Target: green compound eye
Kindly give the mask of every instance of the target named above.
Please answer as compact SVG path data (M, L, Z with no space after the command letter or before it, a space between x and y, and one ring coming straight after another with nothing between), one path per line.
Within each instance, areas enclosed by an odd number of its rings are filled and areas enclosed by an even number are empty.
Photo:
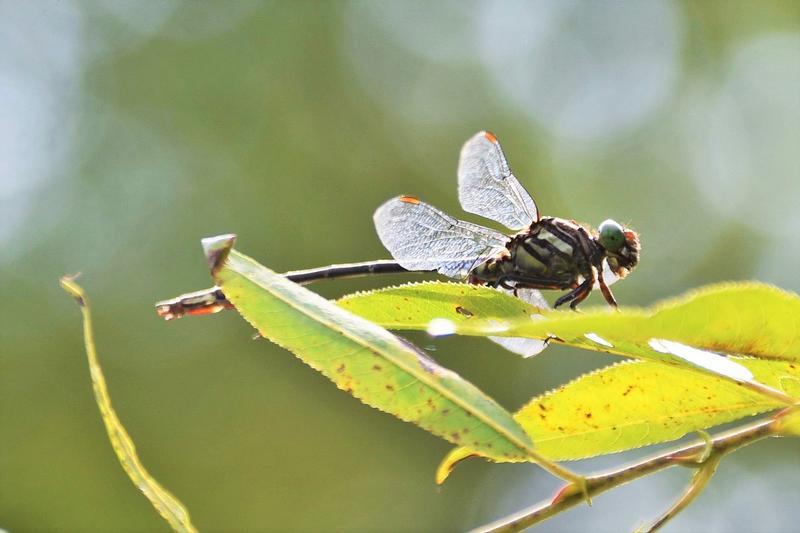
M624 230L616 221L609 219L601 223L599 230L599 242L606 250L613 253L619 251L621 247L625 244Z

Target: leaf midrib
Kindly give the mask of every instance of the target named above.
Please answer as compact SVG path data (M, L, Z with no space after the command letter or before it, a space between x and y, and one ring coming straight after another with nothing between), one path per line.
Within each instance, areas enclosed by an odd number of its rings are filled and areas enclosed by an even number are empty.
M385 352L383 348L378 349L390 363L409 374L446 399L457 405L466 412L470 412L499 435L503 436L521 450L529 455L533 447L521 442L515 436L510 434L503 428L496 425L481 411L473 411L467 408L458 396L445 389L432 386L433 381L428 378L422 379L390 354ZM334 331L340 331L346 337L356 344L367 350L373 349L366 340L359 337L354 337L350 332L332 323L323 316L319 316L311 310L300 306L280 293L273 290L257 281L252 280L236 272L240 276L247 281L267 291L283 303ZM389 341L397 348L406 348L396 344L398 340L394 335L377 325L357 315L350 313L356 319L363 322L367 327L375 328L382 335L389 335ZM231 249L229 258L259 266L255 261ZM269 269L265 269L277 277L269 283L275 287L285 281ZM335 307L337 311L348 313L345 309L323 299L323 301Z

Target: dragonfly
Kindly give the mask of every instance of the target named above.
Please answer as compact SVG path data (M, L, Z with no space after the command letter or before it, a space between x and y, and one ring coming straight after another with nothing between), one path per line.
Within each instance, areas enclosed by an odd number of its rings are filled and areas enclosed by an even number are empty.
M536 203L512 172L497 137L489 131L481 131L470 138L461 149L458 167L458 195L461 206L467 212L498 222L510 230L508 234L453 217L413 196L398 196L387 201L375 211L373 219L379 239L394 259L346 264L284 273L288 279L303 284L321 280L404 272L436 272L447 277L504 290L539 307L548 307L539 290L568 290L555 301L554 308L566 304L574 309L587 298L594 288L599 288L606 302L614 308L618 305L608 285L627 276L639 263L640 241L637 233L611 219L604 220L596 230L571 220L540 215ZM156 303L158 315L168 320L187 315L208 314L232 307L219 288L215 287ZM531 355L543 349L542 340L499 338L492 338L512 351Z

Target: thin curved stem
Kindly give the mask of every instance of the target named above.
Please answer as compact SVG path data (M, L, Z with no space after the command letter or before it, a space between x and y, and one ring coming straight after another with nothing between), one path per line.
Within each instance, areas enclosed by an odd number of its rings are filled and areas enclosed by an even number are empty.
M658 530L695 500L707 485L713 476L724 454L725 453L713 454L705 460L695 473L690 484L676 502L656 520L648 527L643 531L646 533L652 533Z
M586 489L590 498L632 481L670 467L680 465L698 467L697 459L705 453L710 457L724 454L757 441L777 434L772 416L722 433L710 440L678 447L618 469L586 477ZM585 495L570 489L573 485L564 485L551 500L546 500L506 517L475 529L476 532L496 532L517 531L530 527L585 501Z

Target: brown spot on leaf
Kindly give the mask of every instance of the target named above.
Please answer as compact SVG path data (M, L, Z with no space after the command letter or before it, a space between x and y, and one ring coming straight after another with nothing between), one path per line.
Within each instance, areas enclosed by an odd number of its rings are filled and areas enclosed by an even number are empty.
M473 313L469 310L461 306L456 306L455 310L456 310L457 313L469 318L473 316Z
M346 367L344 363L342 363L339 367L338 366L336 370L338 373L342 373L345 371Z
M376 364L374 364L372 368L377 371L381 371L382 369L382 367L380 365Z
M385 386L387 390L392 391L396 390L392 384L386 384Z

